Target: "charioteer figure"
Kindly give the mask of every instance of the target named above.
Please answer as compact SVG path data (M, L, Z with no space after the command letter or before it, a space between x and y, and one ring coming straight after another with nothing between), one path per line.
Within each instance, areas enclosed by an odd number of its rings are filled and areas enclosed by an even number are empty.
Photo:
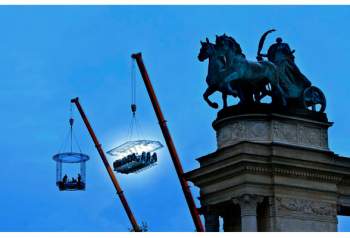
M290 46L286 43L284 43L281 37L276 38L276 43L272 44L269 48L267 54L260 54L261 57L267 57L270 62L274 63L277 67L279 73L280 79L280 83L285 92L288 92L290 98L295 98L299 97L302 91L307 88L311 86L311 82L307 78L306 76L301 73L294 60L295 58L294 54L295 50L291 50Z

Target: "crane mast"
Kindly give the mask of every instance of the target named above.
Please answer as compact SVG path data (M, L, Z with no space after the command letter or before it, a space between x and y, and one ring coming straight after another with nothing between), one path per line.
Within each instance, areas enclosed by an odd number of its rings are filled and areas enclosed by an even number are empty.
M157 98L152 85L145 66L143 62L142 55L141 53L135 53L137 54L132 54L132 58L136 60L138 66L149 96L156 115L163 135L175 168L178 177L190 212L197 231L202 233L204 230L200 217L188 184L184 176L184 172L178 155L170 133L169 131Z
M75 103L80 114L84 122L93 141L106 169L113 184L116 190L118 195L132 226L134 231L138 232L141 231L139 225L138 225L136 220L123 192L112 169L109 164L106 156L102 148L102 146L99 142L82 107L80 103L78 98L71 99L71 103Z

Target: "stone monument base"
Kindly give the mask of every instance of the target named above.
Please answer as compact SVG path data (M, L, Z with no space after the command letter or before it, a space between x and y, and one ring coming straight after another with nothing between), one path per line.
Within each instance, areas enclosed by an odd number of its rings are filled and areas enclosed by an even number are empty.
M205 216L206 231L219 231L219 217L223 218L223 231L337 231L337 215L350 215L350 159L338 155L329 150L328 143L328 129L331 125L324 113L314 113L275 111L271 106L268 111L266 105L262 105L259 112L259 108L244 111L238 107L231 107L218 113L218 118L213 122L213 126L216 131L218 147L217 151L197 159L201 167L186 174L187 179L200 188L201 213Z

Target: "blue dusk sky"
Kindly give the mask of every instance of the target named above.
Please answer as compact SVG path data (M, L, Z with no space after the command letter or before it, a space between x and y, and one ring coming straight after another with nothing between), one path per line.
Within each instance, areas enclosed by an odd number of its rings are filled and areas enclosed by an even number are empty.
M82 104L103 147L106 151L124 142L127 138L131 115L130 109L131 97L130 85L131 53L142 51L144 60L185 170L189 171L200 166L195 159L216 150L215 133L211 126L217 112L209 107L201 98L206 86L205 80L208 62L202 63L197 60L201 40L207 37L213 41L216 34L226 33L233 36L240 44L248 59L254 60L259 38L264 31L275 27L278 31L268 36L264 50L280 35L296 52L296 63L307 77L326 93L328 118L335 123L329 131L330 148L338 154L349 156L350 114L348 109L350 86L349 78L350 34L350 7L344 6L110 6L0 6L0 107L2 111L0 122L1 165L0 170L0 231L127 231L130 225L98 154L77 111L73 112L76 119L75 131L82 150L92 158L87 164L87 188L85 192L59 192L55 184L55 164L52 157L58 150L68 130L70 99L79 95ZM126 176L117 175L138 221L146 221L151 231L194 231L194 227L167 149L162 149L159 154L159 165L139 174ZM145 138L164 141L142 81L137 70L137 116ZM350 218L339 217L339 231L350 231ZM191 187L195 199L199 196L198 189ZM211 98L221 103L221 96L216 94ZM236 103L237 99L231 99L230 104Z

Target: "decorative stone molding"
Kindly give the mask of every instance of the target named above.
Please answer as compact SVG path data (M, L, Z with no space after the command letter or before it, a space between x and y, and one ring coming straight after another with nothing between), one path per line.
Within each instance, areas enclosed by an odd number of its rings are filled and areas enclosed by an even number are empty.
M299 170L288 168L289 169L284 168L280 168L272 167L274 168L267 167L263 167L253 166L249 165L244 167L244 170L249 172L258 173L269 173L287 176L294 177L306 177L306 178L318 181L323 181L334 182L338 183L338 182L342 181L342 177L330 175L322 174L314 172L298 169Z
M317 202L309 200L293 198L285 198L277 197L276 199L276 203L277 211L280 213L287 213L294 212L301 215L327 216L336 216L337 214L337 208L335 204L333 204L322 202Z
M279 121L274 121L272 122L273 128L273 132L272 130L273 137L276 141L287 142L293 143L296 144L298 143L297 126L297 124L293 123L283 123Z
M217 134L217 140L218 148L222 148L242 141L265 142L275 142L312 148L328 150L328 143L327 126L316 122L308 121L308 122L296 120L292 118L286 118L280 119L273 117L268 117L264 120L261 119L261 115L252 115L248 118L234 118L226 119L224 123L219 124L216 128Z
M299 127L299 131L298 135L299 139L301 145L312 145L318 147L322 147L328 143L325 140L326 136L324 134L323 136L324 132L322 129L322 128L307 126L300 125Z
M223 128L219 129L217 132L217 137L218 147L220 148L237 143L243 140L264 141L269 140L269 123L262 121L237 121L227 125Z
M328 175L302 170L283 169L281 168L273 168L273 173L283 175L295 177L305 177L310 178L314 180L328 181L333 182L337 182L341 181L342 178L337 176Z

